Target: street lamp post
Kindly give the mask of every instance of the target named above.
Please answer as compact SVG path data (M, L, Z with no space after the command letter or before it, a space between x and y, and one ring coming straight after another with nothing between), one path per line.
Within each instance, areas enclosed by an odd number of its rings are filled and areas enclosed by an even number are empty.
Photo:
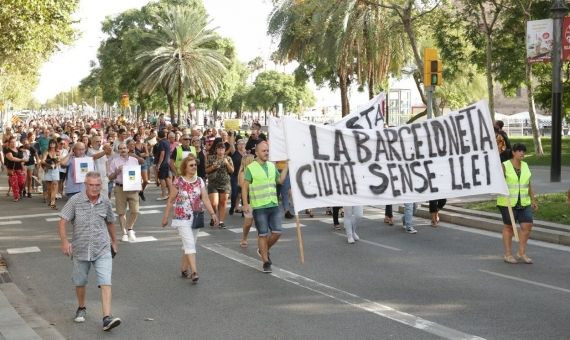
M553 39L552 62L552 110L551 167L551 182L561 182L561 140L562 120L561 116L562 112L562 95L561 72L561 42L562 21L564 16L568 9L563 0L554 0L551 10L553 14Z

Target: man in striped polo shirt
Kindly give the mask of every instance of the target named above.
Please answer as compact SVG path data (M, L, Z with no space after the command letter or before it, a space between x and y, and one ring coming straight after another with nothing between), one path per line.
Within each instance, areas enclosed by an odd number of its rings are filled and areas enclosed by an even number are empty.
M75 322L84 322L86 314L86 288L88 273L92 264L96 270L97 283L101 290L101 298L103 314L103 330L107 331L119 325L121 320L111 315L111 287L112 265L112 252L116 253L118 249L114 225L115 218L111 204L107 197L100 195L102 183L100 174L93 171L86 174L85 185L85 190L71 197L61 211L59 225L59 234L61 242L61 249L64 255L72 256L73 262L72 280L76 287L76 295L78 303L78 308L76 312ZM66 222L71 222L73 226L71 244L68 240L66 232Z

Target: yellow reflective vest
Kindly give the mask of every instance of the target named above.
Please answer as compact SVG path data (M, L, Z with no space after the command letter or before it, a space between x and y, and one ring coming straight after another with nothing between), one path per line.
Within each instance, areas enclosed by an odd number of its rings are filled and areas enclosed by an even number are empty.
M267 162L267 174L256 160L246 167L251 172L252 182L249 186L250 205L251 205L253 209L259 208L271 204L278 204L276 189L276 170L275 165L271 162Z
M178 174L180 174L181 170L180 167L182 163L183 159L183 152L182 146L178 146L175 150L176 150L176 156L174 164ZM197 157L196 152L196 150L194 146L190 146L190 153L191 153L196 157Z
M497 199L497 206L508 206L510 201L510 206L513 207L516 205L520 194L521 205L523 207L531 205L531 199L529 195L529 186L531 177L531 173L527 163L521 160L521 170L520 179L517 175L511 161L509 160L502 163L505 168L505 178L509 191L509 196L499 196Z

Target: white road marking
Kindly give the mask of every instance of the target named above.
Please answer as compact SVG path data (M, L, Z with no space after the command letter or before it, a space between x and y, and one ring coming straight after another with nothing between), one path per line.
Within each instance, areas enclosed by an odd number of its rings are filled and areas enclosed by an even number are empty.
M28 218L47 217L54 216L59 216L60 212L56 212L52 213L44 213L34 214L20 215L4 216L0 216L0 221L5 220L19 219ZM143 209L158 208L165 207L165 205L153 205L151 206L139 206L139 209ZM149 211L147 210L139 210L139 212L145 211ZM154 212L156 210L152 210L154 214Z
M145 236L143 237L136 237L136 241L129 243L139 243L144 242L157 241L157 239L153 236Z
M241 228L230 228L226 229L234 233L242 233L243 229Z
M22 224L22 221L16 220L13 220L9 221L4 221L0 222L0 225L9 225Z
M48 218L44 219L48 222L52 222L61 220L60 219L60 217L55 217L51 218Z
M494 238L498 239L502 239L502 234L495 232L484 230L467 227L460 226L451 224L444 222L440 222L437 226L451 229L477 234ZM533 245L545 248L553 249L568 252L570 252L570 246L563 245L551 243L546 242L537 240L528 240L527 243Z
M516 277L498 273L490 271L480 269L479 271L482 272L492 275L512 280L529 284L537 286L551 289L561 291L566 293L570 293L570 289L567 289L542 283L534 281L524 279Z
M285 223L287 224L282 224L282 228L285 229L289 229L296 228L296 223ZM300 223L300 227L304 227L307 225Z
M383 248L392 250L397 251L401 251L402 249L374 242L362 239L361 237L359 241L356 242L360 242ZM346 234L344 234L340 232L334 232L335 235L346 238Z
M32 247L14 248L7 249L7 253L10 254L19 254L30 253L41 252L41 250L37 247Z
M360 297L356 295L330 286L292 272L273 266L272 276L340 302L377 315L447 339L483 339L421 318L414 315L399 311L391 307ZM244 254L230 249L218 244L200 245L204 248L235 261L255 269L260 270L260 261Z
M139 210L139 214L143 215L148 214L153 214L162 213L162 211L158 210Z
M210 236L210 234L202 231L199 231L197 235L199 237L203 237Z

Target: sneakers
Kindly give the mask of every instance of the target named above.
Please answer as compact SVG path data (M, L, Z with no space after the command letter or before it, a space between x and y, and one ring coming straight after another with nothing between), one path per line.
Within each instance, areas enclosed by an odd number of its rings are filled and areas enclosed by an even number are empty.
M86 307L78 307L78 308L75 315L74 322L79 323L81 323L85 321L86 311Z
M409 227L405 227L405 229L406 233L411 234L416 234L417 232L417 230L412 226L407 226Z
M128 236L127 234L123 234L122 238L121 239L122 242L128 242L129 240Z
M355 241L359 241L360 240L359 236L355 233L353 233L353 238Z
M272 262L270 258L270 254L268 251L267 255L268 261L267 263L269 263L269 265L272 265ZM257 248L257 253L260 258L262 258L261 253L259 248Z
M292 215L291 212L287 210L285 213L284 217L287 219L293 219L294 217L293 213Z
M62 195L59 193L56 194L56 199L62 199Z
M104 331L108 331L115 327L119 326L121 322L120 318L109 315L110 316L105 316L103 319L103 329Z
M130 229L129 229L127 233L128 233L128 241L131 242L135 242L136 240L136 238L134 230Z
M263 270L262 268L263 273L272 273L271 264L270 262L265 262L263 265Z
M349 244L354 244L355 242L355 240L352 235L348 235L350 236L347 236L347 240Z
M224 223L225 222L221 222L220 221L219 226L221 229L226 229L226 227Z

